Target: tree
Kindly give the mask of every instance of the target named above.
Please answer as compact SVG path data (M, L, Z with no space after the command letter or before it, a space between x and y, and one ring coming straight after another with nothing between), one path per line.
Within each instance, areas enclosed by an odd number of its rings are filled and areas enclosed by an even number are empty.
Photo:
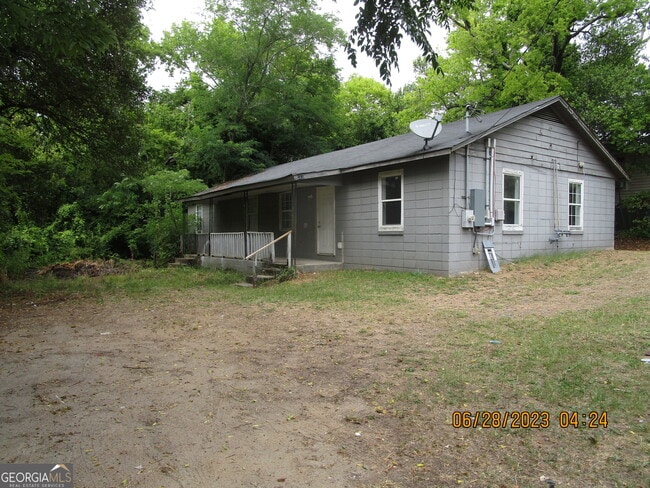
M118 2L91 0L81 2L65 0L26 0L19 2L1 2L0 7L0 67L0 117L5 121L10 121L19 115L28 123L42 132L58 136L58 142L72 148L85 147L78 152L90 151L93 158L107 159L120 170L127 168L137 150L137 144L132 137L132 128L137 123L142 100L146 94L145 76L146 62L143 49L146 33L140 21L140 11L146 0L126 0ZM101 165L92 170L103 172Z
M14 223L16 210L21 206L37 223L54 217L59 206L72 198L85 198L105 188L122 175L137 172L139 141L137 134L142 102L147 91L144 77L146 62L143 48L146 32L140 22L140 9L146 0L128 0L117 2L90 0L82 2L65 0L25 0L17 2L0 2L0 143L5 156L1 178L6 183L5 190L11 197L0 204L0 213Z
M342 85L338 95L338 100L342 112L340 116L341 126L338 132L337 146L342 148L349 147L390 137L399 133L396 121L397 104L394 95L386 86L375 80L355 75Z
M581 62L566 74L572 85L569 95L572 104L619 161L628 169L643 169L650 172L650 71L647 65L638 61L640 51L644 44L643 40L633 25L620 25L616 28L607 30L587 41L581 50Z
M429 67L441 72L437 53L435 53L428 39L432 22L448 28L454 9L470 9L475 0L421 0L417 2L406 0L355 0L355 5L359 5L359 10L356 16L357 24L349 35L346 51L352 64L356 67L357 48L374 60L380 71L381 78L390 85L391 68L398 66L398 51L405 33L421 50Z
M486 111L492 111L559 94L574 103L597 130L607 118L617 122L619 143L610 137L614 132L599 129L599 134L613 151L625 137L623 126L637 128L631 139L640 141L647 136L647 68L639 62L645 25L648 21L648 11L642 0L615 1L611 0L477 0L475 9L457 13L452 20L456 27L449 37L450 56L440 60L445 76L421 65L421 76L407 97L426 114L433 109L445 110L447 120L463 117L467 105ZM611 76L615 72L619 78L616 84Z
M155 265L164 265L177 254L181 234L183 230L182 209L180 199L207 188L203 182L191 179L187 170L161 170L141 178L128 177L115 184L98 199L99 212L95 232L100 238L104 254L135 258L153 258Z
M277 163L311 155L327 149L327 138L334 123L331 107L338 87L337 72L331 51L342 36L331 17L315 13L315 3L311 0L242 0L238 3L216 1L208 3L209 19L202 25L185 22L166 34L159 46L160 57L171 70L180 69L190 73L182 87L189 98L194 125L189 133L191 148L188 165L193 175L203 177L211 184L238 177Z

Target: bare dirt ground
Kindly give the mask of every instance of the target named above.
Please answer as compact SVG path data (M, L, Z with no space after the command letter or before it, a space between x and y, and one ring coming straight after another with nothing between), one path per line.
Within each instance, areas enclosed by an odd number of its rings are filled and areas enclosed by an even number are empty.
M527 467L503 466L504 479L478 482L473 476L484 462L498 462L499 455L486 452L486 460L468 445L468 433L450 427L449 412L434 413L437 417L426 424L439 426L430 432L401 431L400 414L382 415L388 407L370 402L368 392L385 384L403 368L404 352L436 343L447 326L442 316L461 313L470 318L479 311L471 305L487 299L509 306L496 307L497 313L513 317L578 310L623 297L649 295L650 252L610 251L608 257L623 264L635 263L635 270L625 274L605 273L580 286L579 298L553 286L554 277L571 272L571 264L519 272L516 267L497 275L480 274L472 288L453 295L413 296L410 306L389 318L380 311L329 310L285 305L234 305L205 290L194 293L167 293L154 301L122 298L103 301L85 298L35 303L4 304L0 311L0 416L1 420L0 455L3 462L73 463L76 487L268 487L547 486L539 480L543 466L519 481L516 474ZM522 441L516 435L502 437L494 451L515 449ZM429 441L428 460L421 463L418 447L425 436ZM550 432L540 432L536 442L549 442ZM564 486L588 486L573 482Z

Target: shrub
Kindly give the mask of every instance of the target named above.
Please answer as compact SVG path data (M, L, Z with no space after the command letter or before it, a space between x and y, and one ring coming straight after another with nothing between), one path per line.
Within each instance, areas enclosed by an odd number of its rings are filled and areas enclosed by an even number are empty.
M644 238L650 239L650 190L646 190L627 197L621 200L620 206L625 215L627 216L628 226L621 234L623 237Z

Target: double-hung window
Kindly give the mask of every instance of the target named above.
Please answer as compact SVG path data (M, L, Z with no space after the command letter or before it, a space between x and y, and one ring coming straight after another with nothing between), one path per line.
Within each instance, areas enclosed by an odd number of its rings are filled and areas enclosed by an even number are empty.
M503 229L508 230L519 231L523 230L523 171L504 169L503 174L503 208L504 212Z
M403 171L399 171L383 172L379 174L378 185L379 202L378 203L378 230L386 232L402 232L404 228L404 210Z
M583 219L584 185L582 180L569 180L568 185L568 216L569 230L575 231L579 231L583 230Z

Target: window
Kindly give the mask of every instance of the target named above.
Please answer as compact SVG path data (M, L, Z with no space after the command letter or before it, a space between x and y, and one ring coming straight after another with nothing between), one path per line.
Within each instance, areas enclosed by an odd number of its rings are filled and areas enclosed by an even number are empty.
M379 188L379 223L379 231L403 231L403 170L380 173L378 182Z
M292 192L284 192L279 195L280 199L279 205L280 207L280 220L279 224L281 230L288 230L292 228Z
M197 204L194 209L194 216L195 234L203 234L203 204Z
M568 207L569 230L583 230L583 182L579 180L569 180Z
M503 175L503 201L504 217L503 226L504 230L523 230L523 172L514 170L504 170Z

